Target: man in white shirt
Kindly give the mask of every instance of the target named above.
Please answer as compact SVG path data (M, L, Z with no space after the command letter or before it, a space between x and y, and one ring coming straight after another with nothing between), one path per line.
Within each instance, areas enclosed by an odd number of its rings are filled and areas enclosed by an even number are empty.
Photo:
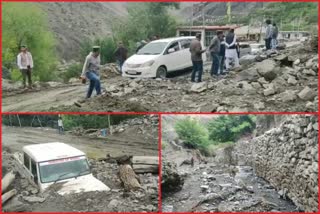
M28 78L28 82L29 88L32 88L32 83L31 74L33 66L33 61L31 53L27 51L27 47L25 45L21 45L20 50L20 52L17 57L17 64L22 74L23 80L23 85L25 89L26 87L26 78Z
M225 44L226 50L225 54L226 60L226 67L227 71L229 70L231 66L230 67L230 62L233 61L235 66L235 67L239 67L239 60L236 48L236 41L237 39L235 34L234 33L234 29L230 29L228 34L226 35Z
M63 134L64 129L63 126L62 118L59 116L58 123L58 128L59 134Z

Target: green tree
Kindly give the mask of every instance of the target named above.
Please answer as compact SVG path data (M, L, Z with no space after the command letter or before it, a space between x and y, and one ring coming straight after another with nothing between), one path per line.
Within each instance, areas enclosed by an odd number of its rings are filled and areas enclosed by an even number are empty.
M208 123L209 139L216 143L224 142L235 141L244 134L251 133L255 127L256 116L246 115L239 115L241 116L233 115L227 115L225 116L221 116L219 117L214 119Z
M175 126L175 130L181 140L183 140L186 146L188 146L192 148L198 148L202 150L203 150L210 144L208 138L208 134L207 129L203 126L196 120L188 117L186 118L178 121Z
M16 66L16 57L19 52L19 48L21 44L26 44L33 56L34 63L33 76L42 81L52 80L55 76L54 70L55 70L57 59L55 51L55 40L53 35L48 26L48 19L44 12L34 3L14 3L4 2L2 5L2 61L4 66L13 71L13 79L18 79L20 76Z

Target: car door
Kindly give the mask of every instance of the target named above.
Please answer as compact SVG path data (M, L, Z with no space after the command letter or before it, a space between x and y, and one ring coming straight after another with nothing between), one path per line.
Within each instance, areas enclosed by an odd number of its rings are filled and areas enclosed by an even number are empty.
M181 65L182 65L181 69L184 69L192 66L191 55L191 53L189 49L190 48L191 40L192 39L184 39L180 41L181 51L180 50L181 54Z
M173 41L166 49L162 58L162 64L163 64L167 67L167 71L173 71L178 70L181 66L182 61L181 58L181 54L180 49L181 51L180 45L178 41ZM174 49L174 52L170 53L168 53L169 48L170 49Z

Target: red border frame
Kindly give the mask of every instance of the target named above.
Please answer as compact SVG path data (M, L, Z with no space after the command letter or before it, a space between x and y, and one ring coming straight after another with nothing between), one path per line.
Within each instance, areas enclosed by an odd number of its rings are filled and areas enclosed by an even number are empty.
M151 114L158 115L159 119L158 135L159 173L159 199L158 204L159 212L151 212L154 213L162 213L161 208L161 180L162 176L161 171L161 162L162 158L161 153L162 149L161 144L162 134L161 130L162 122L162 115L177 114L177 115L188 114L194 114L200 115L205 114L220 115L231 114L229 115L252 114L260 115L271 114L299 114L318 115L318 126L320 131L320 107L318 103L318 112L241 112L217 113L187 112L2 112L2 104L0 107L1 111L1 115L24 114L39 114L43 115L50 114L87 114L91 115L96 114L107 115L111 115L115 114L120 115L126 114L135 115ZM143 0L142 1L132 0L121 0L113 1L99 0L101 1L93 0L71 0L65 1L61 0L37 0L39 1L31 0L0 0L0 9L2 12L2 2L174 2L172 1L181 2L199 2L199 0L186 0L182 1L172 0L151 0L147 1ZM294 1L288 0L277 0L269 1L261 0L263 1L255 0L228 0L231 2L298 2L320 2L316 0L298 0ZM320 32L319 14L320 9L318 4L318 36ZM0 33L0 48L2 51L2 35L1 37L2 27ZM260 212L237 212L235 213L249 214L258 213ZM320 194L318 194L318 208L320 211ZM283 214L294 214L300 212L280 212ZM29 213L58 213L56 212L26 212ZM226 0L220 0L210 1L207 2L226 2ZM318 176L318 190L320 193L319 183L320 185L320 176ZM72 214L78 212L58 212L65 214ZM92 213L117 213L115 212L89 212ZM320 84L320 78L318 74L318 87ZM137 214L142 212L127 212L133 214ZM319 44L320 43L318 39L318 54L320 50ZM1 105L2 103L2 90L0 91L1 99ZM275 212L263 212L266 214L271 213L273 214ZM320 144L320 140L318 136L318 147ZM2 14L0 17L1 24L2 22ZM1 125L2 123L2 115L0 118ZM318 68L320 67L320 63L318 60ZM2 132L2 126L0 129L0 135ZM2 67L2 60L0 60L0 64ZM320 94L320 92L318 89L318 98ZM320 165L318 165L318 172L320 169ZM0 204L0 208L2 211L2 204ZM318 156L320 159L320 154L318 151ZM229 212L219 212L222 213L231 213ZM2 137L0 143L2 146ZM0 158L2 161L2 152ZM2 174L2 169L0 169L0 173ZM0 85L2 89L2 81ZM0 189L2 185L0 181ZM307 212L310 213L315 213L313 212Z

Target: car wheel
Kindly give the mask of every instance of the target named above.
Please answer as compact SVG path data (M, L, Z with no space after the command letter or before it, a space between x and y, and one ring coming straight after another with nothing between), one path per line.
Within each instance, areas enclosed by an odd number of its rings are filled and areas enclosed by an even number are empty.
M162 66L157 69L157 73L156 77L158 78L165 79L167 75L167 71L165 67L163 66Z

